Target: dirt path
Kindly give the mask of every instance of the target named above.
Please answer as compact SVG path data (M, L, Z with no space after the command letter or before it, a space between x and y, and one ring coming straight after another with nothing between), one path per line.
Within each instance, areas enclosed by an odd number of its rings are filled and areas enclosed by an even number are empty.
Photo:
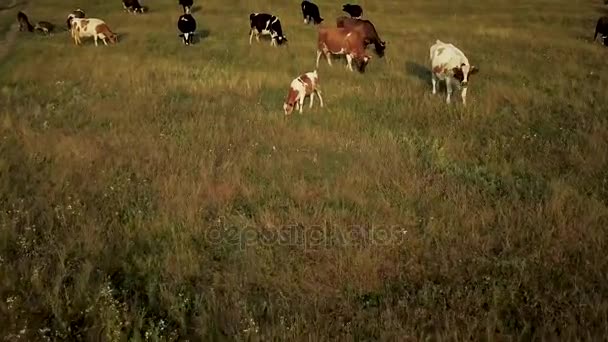
M17 36L19 26L15 19L6 35L0 41L0 62L7 56ZM25 3L18 4L18 0L12 0L3 10L9 11L10 10L15 10L18 5L25 5Z

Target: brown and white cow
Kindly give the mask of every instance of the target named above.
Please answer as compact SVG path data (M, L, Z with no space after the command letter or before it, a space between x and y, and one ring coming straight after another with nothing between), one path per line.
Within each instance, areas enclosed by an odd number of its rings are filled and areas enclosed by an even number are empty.
M319 98L321 109L323 106L323 101L319 87L319 78L316 70L305 73L292 80L287 97L286 98L283 107L285 115L290 115L295 107L302 114L305 97L310 95L310 107L312 109L315 92Z
M430 58L432 73L432 93L436 95L436 85L438 81L445 79L447 91L446 103L449 104L451 100L451 95L453 91L452 85L462 89L461 94L462 102L466 107L466 99L469 77L479 71L478 67L470 65L467 58L461 50L451 44L436 40L436 43L431 46L430 51Z
M380 57L384 57L384 51L386 47L386 42L381 39L378 34L372 22L368 20L361 19L351 18L345 16L341 16L336 19L336 23L337 27L344 28L351 30L358 30L362 35L364 39L364 44L366 47L370 44L373 44L377 55Z
M101 39L105 45L109 45L106 40L107 39L114 44L117 42L117 35L111 31L109 27L103 20L95 18L71 18L71 34L76 45L81 45L81 38L86 37L94 37L95 46L98 46L97 40Z
M367 64L372 59L365 51L365 49L362 35L357 31L350 31L344 28L336 28L320 27L318 30L318 40L316 64L318 70L320 56L324 54L329 65L332 66L331 55L346 55L347 63L347 68L353 72L352 63L353 59L358 65L359 72L364 72Z

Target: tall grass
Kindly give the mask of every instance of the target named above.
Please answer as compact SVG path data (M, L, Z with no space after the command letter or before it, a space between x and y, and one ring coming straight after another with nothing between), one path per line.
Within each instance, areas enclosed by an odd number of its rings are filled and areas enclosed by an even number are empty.
M89 16L103 18L120 37L116 46L74 46L65 31L50 37L21 33L0 69L0 332L9 340L143 340L394 339L598 339L608 335L608 260L605 255L608 232L607 77L606 49L590 41L599 12L594 1L464 1L380 0L359 2L387 45L386 57L373 59L365 74L347 72L343 58L330 67L322 60L318 71L326 105L284 118L281 106L292 78L315 67L315 28L303 24L298 3L279 1L199 1L194 15L203 34L198 44L186 48L177 36L176 24L181 8L172 2L148 1L150 13L138 16L126 14L118 1L92 1L85 6L75 1L40 0L25 7L27 15L61 25L70 11L81 6ZM427 48L438 39L456 44L481 71L470 81L467 109L458 101L447 107L443 88L437 96L431 95ZM248 14L267 11L279 16L290 45L271 49L267 41L248 45ZM333 25L342 5L317 2L327 25Z

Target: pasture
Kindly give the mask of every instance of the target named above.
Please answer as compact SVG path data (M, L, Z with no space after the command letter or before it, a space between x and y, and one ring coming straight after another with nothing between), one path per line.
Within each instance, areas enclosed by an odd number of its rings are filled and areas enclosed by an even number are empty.
M176 0L141 0L150 11L142 16L125 13L119 0L36 0L0 11L0 40L6 36L20 9L33 21L48 20L60 29L50 37L21 32L0 43L0 115L0 332L5 341L72 340L127 341L186 340L424 340L599 339L608 335L608 96L608 49L590 41L598 17L608 11L601 1L537 0L362 0L363 18L371 20L387 45L384 59L374 55L364 74L346 71L344 58L336 59L331 69L322 58L318 71L325 107L309 109L307 98L303 113L284 117L282 107L291 79L315 68L316 28L303 23L299 0L195 0L193 12L199 33L193 46L184 46L175 23L182 11ZM470 81L465 109L457 92L452 105L446 106L444 83L436 96L431 95L429 48L437 39L457 45L480 70ZM119 37L117 45L94 47L91 37L76 47L64 28L67 15L80 6L89 17L102 18ZM289 44L272 49L267 39L249 46L249 14L253 12L267 12L279 16ZM325 25L334 26L344 2L317 0Z

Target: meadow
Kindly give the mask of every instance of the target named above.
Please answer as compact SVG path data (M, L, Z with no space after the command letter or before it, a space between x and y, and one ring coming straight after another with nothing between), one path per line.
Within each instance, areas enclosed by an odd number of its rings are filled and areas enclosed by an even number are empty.
M176 1L142 0L150 13L135 16L124 12L119 0L37 0L0 11L0 40L6 36L20 9L33 21L48 20L60 29L51 37L22 32L0 43L0 144L0 333L3 341L328 340L598 340L608 336L608 62L608 49L591 41L597 18L608 10L599 0L361 0L365 18L371 20L387 45L385 58L374 56L364 74L347 72L343 57L330 68L322 59L318 71L325 105L285 117L281 109L291 79L315 68L316 28L303 24L299 0L194 0L199 42L186 48L175 26L181 10ZM470 79L467 108L457 99L447 107L443 82L437 95L431 95L428 49L437 39L457 45L481 71ZM80 7L91 17L103 18L119 37L118 45L95 47L90 37L77 47L63 29L68 12ZM249 13L268 12L279 16L289 45L271 49L267 40L248 45ZM325 24L333 26L343 3L317 0Z

